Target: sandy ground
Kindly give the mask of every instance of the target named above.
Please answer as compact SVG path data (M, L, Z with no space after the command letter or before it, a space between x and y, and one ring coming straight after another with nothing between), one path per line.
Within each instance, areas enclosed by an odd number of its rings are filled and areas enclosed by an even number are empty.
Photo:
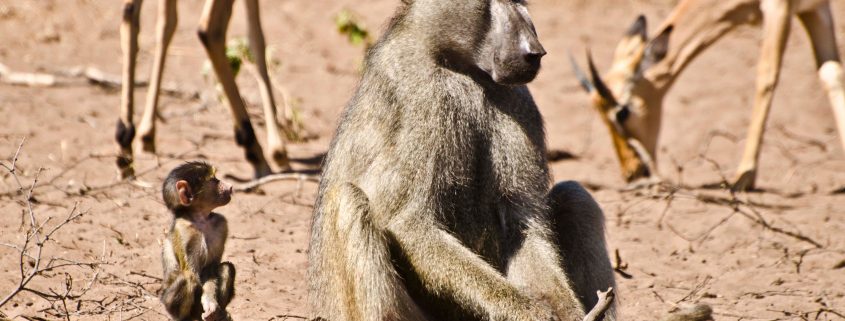
M618 277L622 319L653 320L684 300L711 303L719 320L845 320L845 270L834 267L845 259L845 195L830 193L845 186L845 152L840 147L828 103L815 73L806 35L798 27L792 32L763 150L759 184L765 191L732 196L724 191L695 188L731 176L740 156L751 104L759 30L746 27L730 35L693 63L667 99L658 169L671 182L691 187L672 193L648 190L625 192L607 134L569 71L566 51L581 52L589 44L602 68L607 66L614 43L639 11L656 21L666 16L674 0L572 1L532 0L531 11L548 54L539 78L530 86L546 119L549 147L573 152L578 158L551 164L556 180L577 180L589 184L606 214L609 252L618 251L629 278ZM23 185L29 187L41 168L33 209L38 219L56 225L76 203L85 216L62 228L44 253L80 261L106 260L89 292L67 302L74 319L167 319L155 296L160 274L160 245L169 219L156 188L141 188L115 181L113 127L119 106L119 92L80 84L46 88L0 85L0 160L9 166L22 137L26 137L16 168ZM294 158L306 158L325 152L339 113L355 87L362 50L347 43L335 30L333 16L345 7L355 11L373 34L378 34L399 1L307 0L263 1L263 23L273 58L281 63L271 73L301 114L313 139L289 146ZM264 320L307 315L305 276L310 217L316 188L314 183L281 182L264 186L256 192L236 194L233 203L219 211L229 218L231 234L225 257L238 267L237 296L229 310L237 320ZM119 20L120 0L0 0L0 62L15 71L56 72L87 65L117 76L120 71ZM166 121L158 126L159 159L140 154L138 164L142 179L158 185L167 171L185 159L207 159L226 172L245 177L252 172L234 142L227 110L214 100L164 96L160 104ZM202 1L180 1L180 23L167 64L164 82L185 91L199 91L203 97L215 97L213 86L202 77L204 54L194 34ZM26 204L13 175L4 170L0 176L0 239L2 243L22 244ZM31 317L56 318L49 302L24 292L0 309L12 319ZM143 10L138 79L147 79L152 58L156 1L148 1ZM0 247L0 295L5 296L18 283L19 261L15 250ZM238 79L251 113L260 115L260 97L251 74L243 72ZM65 293L65 273L55 271L32 282L32 289ZM78 294L93 278L90 268L65 268L74 281L71 294ZM845 42L845 6L834 3L840 49ZM243 9L238 7L229 36L244 37ZM137 116L144 103L145 87L136 92Z

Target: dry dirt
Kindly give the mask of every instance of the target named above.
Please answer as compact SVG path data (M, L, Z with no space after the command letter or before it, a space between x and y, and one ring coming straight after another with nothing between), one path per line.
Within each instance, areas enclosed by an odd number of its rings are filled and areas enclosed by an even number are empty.
M551 164L556 180L575 180L588 183L606 213L609 252L618 251L629 278L618 277L622 319L653 320L683 300L711 303L717 320L845 319L845 269L834 267L845 259L845 194L832 192L845 186L845 151L840 147L828 103L815 73L806 35L797 27L792 33L763 148L759 185L765 191L732 196L726 191L695 188L730 176L738 161L749 116L760 30L746 27L728 36L694 62L666 100L665 122L659 155L661 173L672 183L693 186L670 193L648 190L625 192L607 134L571 75L566 53L592 48L601 67L606 67L616 40L640 11L655 22L666 16L675 1L533 0L530 7L547 51L541 76L530 86L546 119L549 147L573 152L578 158ZM26 138L16 168L20 179L28 188L42 166L33 209L40 220L53 217L48 226L58 223L77 202L85 216L60 230L44 257L56 255L80 261L105 260L90 291L67 305L74 319L166 319L156 297L160 244L169 220L156 188L141 188L115 181L113 129L119 106L119 92L83 84L47 88L0 85L0 159L8 166L22 138ZM362 51L337 34L332 17L344 7L358 13L372 33L378 34L399 1L308 0L286 1L263 0L263 23L273 58L281 62L272 75L298 109L314 139L289 146L294 158L307 158L325 152L339 114L355 85ZM316 188L314 183L289 181L266 185L256 192L237 194L232 204L219 210L229 218L231 234L225 257L238 267L237 296L229 311L238 320L261 320L307 315L305 277L310 218ZM13 70L27 72L56 72L87 65L117 76L120 71L119 23L121 0L0 0L0 62ZM214 88L203 77L204 54L194 34L202 1L180 1L180 21L165 72L165 82L182 90L200 92L205 99L162 98L163 123L158 128L159 159L140 154L138 164L142 179L157 185L169 169L186 159L208 159L225 172L244 177L252 172L233 141L229 113L214 98ZM25 202L12 175L5 169L0 176L0 243L22 244ZM138 79L147 79L152 58L156 1L147 0L143 10ZM47 301L23 292L0 310L10 318L41 317L52 319ZM20 274L15 250L0 247L0 296L15 288ZM239 82L252 114L260 115L260 97L251 74L242 72ZM65 292L64 271L34 281L31 287L44 291ZM91 269L69 268L75 294L92 279ZM845 6L839 1L834 4L840 48L845 49ZM229 36L244 37L243 7L238 6ZM146 88L136 90L137 116L143 104ZM799 234L819 244L797 238Z

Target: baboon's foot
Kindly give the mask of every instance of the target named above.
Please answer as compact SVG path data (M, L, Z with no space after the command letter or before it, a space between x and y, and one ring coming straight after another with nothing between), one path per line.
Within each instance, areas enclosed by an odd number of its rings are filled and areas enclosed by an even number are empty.
M660 320L662 321L710 321L714 320L712 316L712 308L705 304L682 303L677 306L677 308L665 317Z
M209 315L202 320L204 321L232 321L231 317L225 310L221 309L218 309L214 312L213 312Z
M736 175L734 181L732 185L731 190L735 192L744 191L750 191L755 189L756 173L756 169L748 169L744 170L739 170Z

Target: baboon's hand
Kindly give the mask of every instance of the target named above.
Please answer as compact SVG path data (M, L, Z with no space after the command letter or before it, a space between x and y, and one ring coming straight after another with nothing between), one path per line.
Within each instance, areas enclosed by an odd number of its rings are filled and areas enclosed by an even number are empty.
M203 310L202 319L205 320L216 320L215 316L218 309L218 305L216 301L209 299L203 298L202 303Z

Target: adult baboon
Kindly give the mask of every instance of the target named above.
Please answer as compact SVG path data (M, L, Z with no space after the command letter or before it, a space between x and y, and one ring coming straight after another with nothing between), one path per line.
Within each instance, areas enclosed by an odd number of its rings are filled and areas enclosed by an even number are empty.
M507 0L405 0L383 35L368 53L362 81L344 113L327 157L315 210L310 248L309 286L312 315L332 321L363 320L580 320L596 302L596 292L614 285L613 272L605 249L603 214L589 194L575 182L560 183L550 190L542 118L525 84L536 77L544 52L523 1ZM615 307L609 308L606 320L615 319Z

